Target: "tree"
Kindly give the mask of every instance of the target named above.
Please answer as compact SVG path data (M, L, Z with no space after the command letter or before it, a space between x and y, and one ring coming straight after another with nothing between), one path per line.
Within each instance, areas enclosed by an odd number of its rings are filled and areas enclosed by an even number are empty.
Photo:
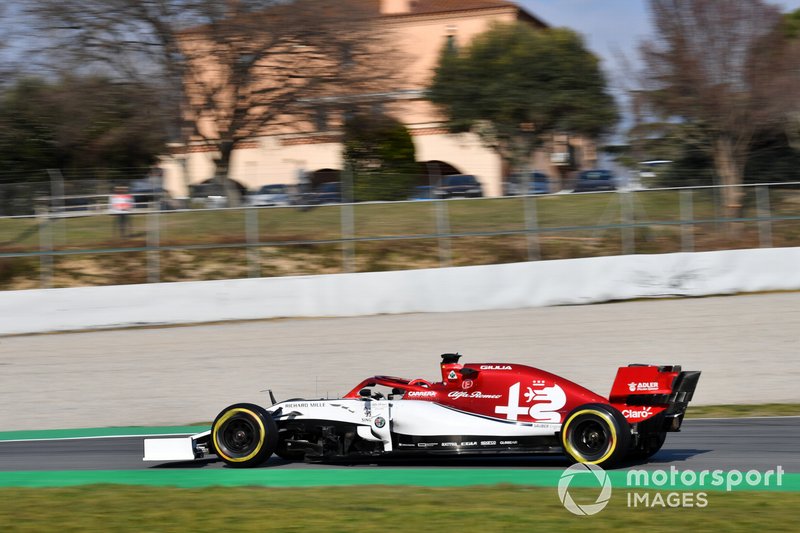
M473 131L481 137L484 143L498 154L503 162L503 174L507 176L512 168L529 160L535 150L553 133L568 133L597 137L611 129L617 121L616 106L608 91L596 57L587 51L581 38L572 31L565 29L537 30L522 22L508 24L498 24L476 37L468 47L460 52L450 47L443 50L427 96L443 110L452 132Z
M164 147L163 119L157 110L157 101L149 87L131 83L121 84L99 76L82 77L68 76L56 81L49 81L39 78L22 78L0 95L0 173L18 174L49 168L121 168L144 167L154 163Z
M741 183L753 140L758 133L781 127L785 121L787 110L796 105L796 75L790 67L792 59L779 9L760 0L650 0L650 7L656 32L655 38L643 44L641 51L645 65L643 97L657 114L666 119L691 124L704 133L720 183L724 185L723 202L728 216L735 217L740 213L742 201Z
M391 49L377 44L386 39L386 32L376 29L377 11L372 3L352 0L144 0L32 0L31 12L57 33L59 47L79 61L105 65L123 77L163 75L174 109L180 109L180 138L215 146L217 154L215 175L227 188L230 198L238 198L238 191L228 178L231 156L236 147L262 134L310 131L313 116L322 107L335 107L343 100L359 94L380 91L391 79L386 53L379 58L375 51Z
M353 173L354 198L358 201L397 200L407 199L410 191L418 176L418 166L415 159L415 148L410 134L402 123L385 115L357 114L345 124L344 137L343 158L347 166Z

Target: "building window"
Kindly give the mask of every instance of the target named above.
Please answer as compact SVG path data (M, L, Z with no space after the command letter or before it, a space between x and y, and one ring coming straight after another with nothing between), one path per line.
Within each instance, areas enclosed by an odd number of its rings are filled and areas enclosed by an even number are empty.
M355 65L355 61L353 57L352 47L350 43L343 43L341 46L341 63L344 68L350 68Z
M352 122L355 117L355 111L352 107L347 107L342 111L342 115L343 123L346 124Z
M315 121L316 130L320 132L328 131L328 117L327 108L316 108Z
M457 43L456 36L452 34L446 35L446 42L445 46L448 53L455 53L458 51L458 47Z

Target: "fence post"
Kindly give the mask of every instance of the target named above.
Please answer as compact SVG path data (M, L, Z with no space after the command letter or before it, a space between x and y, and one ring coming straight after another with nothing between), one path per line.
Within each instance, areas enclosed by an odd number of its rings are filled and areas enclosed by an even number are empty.
M772 237L771 218L771 210L769 196L769 189L765 186L757 186L756 191L757 214L758 222L760 247L765 248L773 247Z
M147 225L148 269L148 283L158 283L160 279L160 254L159 250L160 242L160 213L155 202L151 202L150 209L146 216Z
M524 220L527 240L528 256L528 261L536 261L541 259L541 254L540 245L538 237L538 222L536 198L526 193L523 197Z
M622 254L627 255L635 254L635 228L630 225L633 223L633 200L631 191L626 191L618 194L620 194L622 226L621 230L622 248Z
M436 202L436 219L439 249L440 263L440 267L448 267L452 265L452 253L450 239L448 236L450 234L449 215L447 201L443 199L439 199L434 201Z
M258 245L260 241L259 230L259 209L256 207L245 208L245 219L247 247L247 253L249 269L249 278L257 278L261 276L260 259L260 252Z
M53 269L53 257L51 252L53 251L52 230L52 219L49 214L49 209L44 206L38 209L39 229L40 265L40 279L42 288L49 288L52 286Z
M681 250L684 252L690 252L694 251L694 226L693 203L693 190L689 189L680 190L680 216L681 238Z
M341 192L343 204L340 205L340 225L342 244L342 268L344 272L355 272L355 251L353 239L355 234L354 227L353 180L353 171L349 166L345 168L344 174L343 187Z
M52 247L54 239L62 245L66 245L66 219L63 218L65 211L65 190L63 174L60 169L46 169L50 180L50 193L51 197L48 203L48 210L51 214L48 219L48 222L51 227L50 232L50 242ZM51 209L59 214L58 223L53 219ZM57 229L61 235L54 234Z

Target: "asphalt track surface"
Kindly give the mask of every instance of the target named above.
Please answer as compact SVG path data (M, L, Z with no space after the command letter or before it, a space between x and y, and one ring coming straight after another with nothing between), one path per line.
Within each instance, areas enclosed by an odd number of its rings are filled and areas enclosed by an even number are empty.
M671 465L682 470L752 470L766 471L781 466L787 473L800 473L800 455L797 444L800 440L800 417L777 417L771 418L715 419L698 419L685 421L682 432L668 434L664 448L645 464L625 465L639 469L668 469ZM157 469L210 469L223 468L224 464L215 458L182 463L146 463L142 461L143 437L104 438L0 442L0 472L29 471L130 470ZM377 468L432 468L436 469L459 468L491 469L528 468L561 470L568 466L564 458L552 456L527 458L474 458L403 460L369 461L347 466L354 469ZM265 464L263 468L290 469L315 469L342 468L343 464L308 464L300 462L287 462L274 457Z

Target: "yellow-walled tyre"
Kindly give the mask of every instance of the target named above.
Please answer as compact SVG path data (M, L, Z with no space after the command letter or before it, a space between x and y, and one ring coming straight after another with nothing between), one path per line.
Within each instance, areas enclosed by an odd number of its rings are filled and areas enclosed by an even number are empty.
M575 462L595 464L604 467L611 466L625 457L630 449L630 426L626 420L619 411L610 406L599 404L586 404L575 409L567 416L561 430L561 441L564 451L568 458Z
M264 463L273 453L277 447L278 432L276 424L272 417L266 410L259 406L247 403L241 403L232 405L223 410L216 418L211 428L211 443L214 451L224 462L233 467L253 467Z

